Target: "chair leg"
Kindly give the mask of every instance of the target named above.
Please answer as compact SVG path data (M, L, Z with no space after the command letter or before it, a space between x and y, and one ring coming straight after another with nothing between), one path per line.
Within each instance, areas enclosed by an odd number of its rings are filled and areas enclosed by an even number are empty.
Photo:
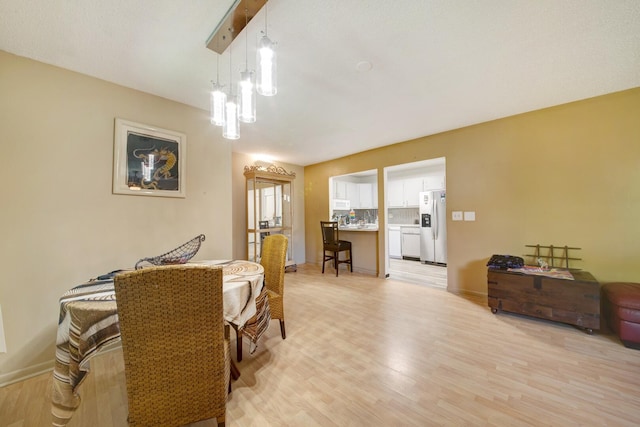
M285 324L284 319L279 319L280 324L281 334L283 339L286 339Z
M236 380L240 377L240 372L235 364L233 360L230 360L230 371L231 379L235 381ZM231 393L231 380L229 383L229 393Z
M322 270L322 274L324 274L325 266L326 258L324 250L323 252L323 259Z
M349 253L349 264L351 274L353 272L352 257L352 252L350 248Z
M237 340L236 340L237 360L238 362L242 361L242 338L243 334L241 330L237 329L236 330L236 336Z
M336 271L336 277L338 277L339 263L339 252L334 252L334 263Z

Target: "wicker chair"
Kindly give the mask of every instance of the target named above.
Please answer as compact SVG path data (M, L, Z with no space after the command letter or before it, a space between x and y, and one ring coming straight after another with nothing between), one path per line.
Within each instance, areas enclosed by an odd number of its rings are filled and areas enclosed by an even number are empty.
M255 343L265 331L271 319L279 319L282 338L286 339L283 302L285 265L287 253L288 238L281 234L265 235L262 247L262 256L259 263L264 267L265 285L260 293L256 298L256 304L257 314L247 321L245 325L231 324L236 333L236 357L238 362L242 361L242 339L245 334Z
M281 234L274 234L269 236L265 237L262 256L260 263L263 267L265 271L265 283L267 290L271 318L279 320L282 338L286 340L283 299L284 291L284 283L285 265L287 256L288 238Z
M230 363L228 340L228 328L224 327L222 287L223 272L220 267L174 265L170 266L152 267L116 275L114 280L124 359L129 414L128 421L131 426L179 426L215 417L219 426L224 426L229 382Z

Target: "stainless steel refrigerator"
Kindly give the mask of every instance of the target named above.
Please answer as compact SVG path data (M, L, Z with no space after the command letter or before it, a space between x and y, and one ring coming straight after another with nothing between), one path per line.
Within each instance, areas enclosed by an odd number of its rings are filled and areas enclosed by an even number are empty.
M420 262L446 265L447 261L447 253L446 212L446 191L442 190L438 190L419 193L419 206L421 239L420 240Z

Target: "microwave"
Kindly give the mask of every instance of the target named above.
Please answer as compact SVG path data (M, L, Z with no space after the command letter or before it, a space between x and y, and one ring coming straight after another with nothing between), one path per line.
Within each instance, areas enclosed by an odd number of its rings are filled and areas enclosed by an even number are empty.
M350 210L350 200L342 199L333 199L333 209L336 210Z

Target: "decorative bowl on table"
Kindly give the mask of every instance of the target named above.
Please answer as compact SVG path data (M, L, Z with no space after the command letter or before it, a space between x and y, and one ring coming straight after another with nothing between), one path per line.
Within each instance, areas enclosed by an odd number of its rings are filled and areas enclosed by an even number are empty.
M147 263L158 266L167 265L184 264L194 257L200 248L201 242L205 240L205 234L201 234L174 249L159 256L143 258L138 261L135 265L135 270L143 268L143 263Z

